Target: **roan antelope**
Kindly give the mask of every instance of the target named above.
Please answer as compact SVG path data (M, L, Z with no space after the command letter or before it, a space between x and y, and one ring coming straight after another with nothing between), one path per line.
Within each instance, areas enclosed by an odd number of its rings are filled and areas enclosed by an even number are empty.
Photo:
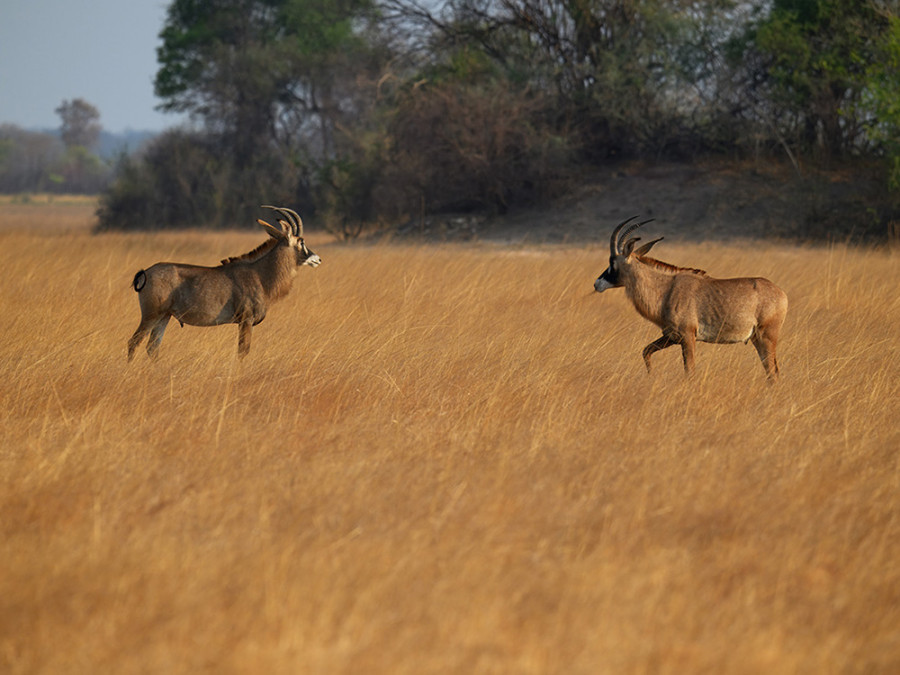
M611 236L609 266L593 285L597 292L624 286L628 297L641 315L662 329L662 336L644 347L643 358L649 373L651 354L676 344L681 345L685 371L689 375L694 369L695 341L714 343L753 342L770 382L777 380L779 371L776 355L776 346L788 306L787 295L769 280L760 277L722 279L712 278L702 270L678 267L646 256L647 252L663 237L649 242L634 250L639 237L626 239L630 233L651 220L626 225L637 216L624 220L615 228Z
M211 267L186 264L161 262L137 273L132 282L134 290L138 292L142 316L140 324L128 342L128 361L132 360L135 350L149 332L147 351L151 357L155 357L169 320L173 316L181 325L210 326L234 323L239 324L238 354L241 358L249 352L252 327L264 320L270 304L286 295L291 289L293 278L300 266L317 267L322 260L304 244L302 220L294 211L282 207L262 206L275 211L287 220L278 220L280 228L261 220L257 221L271 237L255 249L243 255L224 259L219 266Z

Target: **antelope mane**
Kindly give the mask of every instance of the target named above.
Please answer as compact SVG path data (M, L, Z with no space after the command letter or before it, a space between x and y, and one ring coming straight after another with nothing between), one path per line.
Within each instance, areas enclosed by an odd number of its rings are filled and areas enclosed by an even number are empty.
M253 262L261 257L275 246L279 240L271 237L249 252L239 255L222 259L220 265L224 265L236 262Z
M708 273L704 270L694 268L680 267L652 258L645 256L637 256L637 259L643 263L654 268L671 274L682 273L689 273L701 276L706 276Z

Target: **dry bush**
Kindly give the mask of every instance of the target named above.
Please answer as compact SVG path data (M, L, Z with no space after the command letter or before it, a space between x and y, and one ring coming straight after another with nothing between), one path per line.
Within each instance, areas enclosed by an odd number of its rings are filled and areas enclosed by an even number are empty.
M685 382L676 348L658 355L653 376L645 375L639 350L657 334L618 293L592 294L592 282L605 264L606 247L340 246L311 239L325 264L299 273L293 291L256 330L249 358L236 359L236 328L169 327L158 361L125 361L125 345L140 316L129 282L135 270L162 258L211 264L258 244L259 234L101 235L4 233L2 239L0 387L0 670L7 672L560 672L895 672L900 665L900 563L897 301L897 254L863 249L665 245L659 256L720 274L764 274L784 287L791 300L781 351L782 381L770 389L752 347L699 345L697 377Z
M559 190L570 169L569 139L552 124L554 113L550 99L533 92L516 90L507 84L499 82L481 85L442 83L415 88L402 96L391 125L392 147L391 162L382 186L392 194L406 192L409 212L416 213L421 205L428 212L479 208L504 212L513 203L530 203L552 195Z

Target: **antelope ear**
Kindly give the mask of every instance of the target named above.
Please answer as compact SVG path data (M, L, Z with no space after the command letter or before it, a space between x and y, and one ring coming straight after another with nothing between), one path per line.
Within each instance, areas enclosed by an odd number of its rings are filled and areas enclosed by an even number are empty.
M640 237L634 237L625 242L625 243L622 247L622 254L626 257L630 256L633 248L638 241L640 241Z
M636 255L641 256L646 255L653 246L655 244L662 240L665 237L661 237L647 243L642 246L636 251Z
M279 229L273 226L267 222L260 219L257 219L258 224L262 226L273 238L278 239L285 239L286 235L283 229Z

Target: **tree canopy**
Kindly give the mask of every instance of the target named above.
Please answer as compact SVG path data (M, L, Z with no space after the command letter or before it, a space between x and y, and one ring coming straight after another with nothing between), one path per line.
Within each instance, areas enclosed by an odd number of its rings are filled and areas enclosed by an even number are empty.
M87 149L92 148L97 142L101 129L100 122L100 114L96 107L81 98L77 98L70 101L65 99L55 111L61 118L60 137L67 148L78 146Z
M556 193L579 167L623 157L691 158L710 153L788 156L799 169L805 163L869 156L900 172L900 120L894 102L900 93L896 66L897 10L874 0L292 0L172 0L162 32L155 86L163 109L189 113L200 126L163 137L144 163L131 166L105 200L119 219L154 210L111 208L140 182L180 186L185 207L167 210L166 226L197 218L224 225L240 220L241 211L264 200L301 204L341 232L351 233L363 224L444 209L505 209L511 204ZM187 204L206 204L201 214ZM196 194L211 189L216 197Z

